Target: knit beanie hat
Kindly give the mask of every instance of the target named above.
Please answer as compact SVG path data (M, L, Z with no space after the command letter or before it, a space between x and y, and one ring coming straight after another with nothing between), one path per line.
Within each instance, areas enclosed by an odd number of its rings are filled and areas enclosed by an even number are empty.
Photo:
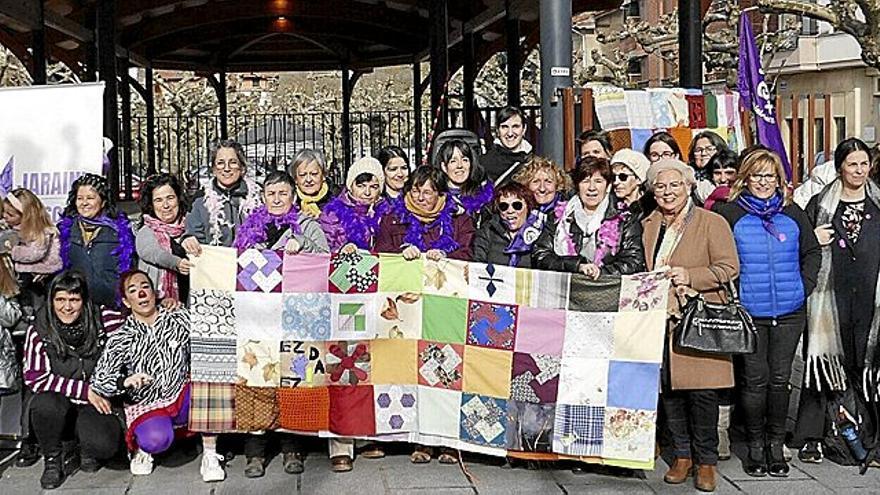
M384 189L384 184L385 180L383 168L379 161L376 159L368 156L359 159L352 164L347 173L346 180L346 188L350 191L353 187L355 183L355 179L362 173L368 173L374 176L379 181L380 188Z
M622 164L628 167L638 178L640 182L644 183L647 177L647 173L650 166L650 162L645 155L637 151L628 148L624 148L617 151L613 156L610 162L612 166L615 164Z

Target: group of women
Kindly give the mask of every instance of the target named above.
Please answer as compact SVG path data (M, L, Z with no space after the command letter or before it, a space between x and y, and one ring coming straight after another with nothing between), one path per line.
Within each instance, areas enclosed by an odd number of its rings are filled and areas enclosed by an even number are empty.
M132 473L146 475L152 471L153 455L166 451L177 436L185 436L191 396L189 378L188 275L203 245L282 250L290 254L364 250L401 254L406 260L448 258L584 274L589 278L664 270L672 286L669 302L669 335L662 375L662 424L675 458L664 480L682 484L693 474L698 490L714 491L718 456L726 457L723 390L737 386L749 444L744 469L751 476L787 476L789 468L784 455L791 366L801 334L808 328L806 354L814 391L801 395L802 460L820 461L826 404L849 386L878 395L876 288L880 266L880 188L868 179L871 151L857 138L842 142L834 155L839 177L802 210L792 202L779 156L758 146L736 156L710 131L694 137L687 164L675 139L661 131L650 138L644 150L613 150L605 134L594 132L581 136L582 158L569 174L547 159L531 154L504 171L497 187L480 165L480 152L456 138L441 143L434 163L412 169L403 150L392 146L352 164L341 187L330 184L323 154L308 149L297 154L289 171L271 171L259 186L252 179L240 144L221 140L211 154L212 176L191 205L177 178L163 174L145 180L140 198L141 218L135 234L102 177L87 174L75 182L58 228L52 225L38 199L26 190L14 190L3 202L4 220L17 235L0 262L0 325L11 328L22 316L19 291L36 301L24 345L24 380L29 390L25 431L33 431L44 460L43 488L59 487L73 468L92 472L127 446ZM725 284L737 279L742 304L756 321L758 350L739 359L681 349L670 340L686 295L701 294L708 302L726 300ZM269 440L279 441L286 473L303 472L305 440L292 434L260 431L245 436L246 477L264 475ZM214 436L204 435L201 474L207 482L226 477ZM334 438L329 445L332 470L351 471L356 442ZM431 462L431 448L417 446L410 459L415 463ZM364 457L384 457L382 447L372 443L361 448ZM35 445L24 449L19 464L35 463ZM455 452L440 450L439 462L456 463ZM80 445L73 452L64 447L71 430Z

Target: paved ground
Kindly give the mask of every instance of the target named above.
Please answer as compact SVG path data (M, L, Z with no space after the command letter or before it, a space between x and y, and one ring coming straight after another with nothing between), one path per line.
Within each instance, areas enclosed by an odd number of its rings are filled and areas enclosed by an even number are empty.
M513 469L501 467L490 459L466 458L465 468L471 475L470 481L460 466L442 466L436 463L416 466L410 464L405 455L394 455L381 460L359 459L351 473L331 474L327 459L316 453L307 458L305 473L299 476L285 475L277 457L271 462L264 478L254 480L243 478L244 459L240 456L232 460L227 468L228 478L223 483L206 484L201 481L198 471L199 459L192 448L160 460L153 474L147 477L134 477L125 469L104 469L94 474L76 473L55 493L63 494L102 495L108 494L149 495L221 494L250 495L274 493L282 494L361 495L386 494L527 494L542 495L626 493L631 494L674 493L694 493L693 484L670 486L661 481L667 465L661 460L653 472L640 472L633 476L596 469L586 474L573 474L570 470L556 469L529 470L522 468ZM880 493L880 469L872 469L864 476L859 476L854 468L843 468L827 461L820 465L804 465L794 460L791 477L783 480L750 478L743 473L735 456L733 460L722 462L719 468L722 475L717 493L782 494L811 495L821 493ZM0 478L0 494L23 494L38 493L42 463L26 469L7 467Z

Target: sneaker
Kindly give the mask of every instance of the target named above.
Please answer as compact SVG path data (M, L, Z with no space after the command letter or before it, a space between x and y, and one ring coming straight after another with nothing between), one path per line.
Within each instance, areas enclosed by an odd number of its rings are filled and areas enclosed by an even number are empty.
M130 470L133 475L143 476L150 475L153 469L153 459L151 455L139 449L138 450L131 459L130 464Z
M818 441L808 441L800 450L798 453L798 457L802 462L809 463L821 463L823 459L822 444Z
M23 441L20 448L15 464L16 467L24 468L29 467L35 464L39 461L41 456L40 454L38 445L34 443Z
M49 490L57 488L62 485L66 477L63 466L62 454L44 457L44 469L40 479L41 488Z
M201 459L200 473L204 482L209 482L224 481L226 472L221 464L221 457L217 453L211 452L204 452Z

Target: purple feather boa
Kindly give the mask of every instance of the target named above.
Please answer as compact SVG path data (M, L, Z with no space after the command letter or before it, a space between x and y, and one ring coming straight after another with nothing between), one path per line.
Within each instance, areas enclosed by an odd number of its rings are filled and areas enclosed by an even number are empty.
M349 193L344 193L333 199L323 207L322 214L335 216L344 230L347 242L355 244L358 248L367 250L371 249L382 217L390 210L388 202L381 200L370 210L370 206L355 203L350 197L346 197Z
M411 212L406 207L402 195L394 203L391 207L392 211L402 223L408 224L403 243L417 247L420 251L424 252L430 249L437 249L448 254L458 249L460 245L454 238L453 216L458 207L457 203L448 198L444 207L440 212L437 219L429 224L425 225ZM440 229L440 236L430 246L426 246L424 239L426 233L438 225Z
M239 229L235 239L234 246L239 249L246 249L251 248L267 240L267 234L266 227L272 222L278 229L285 225L295 234L301 234L301 229L298 222L299 210L294 206L284 215L277 216L269 213L267 208L264 204L251 213Z
M104 216L93 219L83 219L83 221L109 227L117 233L118 245L111 253L118 259L117 267L118 273L121 274L131 269L135 250L135 241L128 218L124 214L120 214L114 219ZM72 228L80 217L76 215L62 218L58 225L60 245L60 254L65 270L71 267L70 253Z
M473 195L467 196L463 194L459 190L454 193L455 200L461 205L467 215L471 216L478 212L487 204L492 201L494 194L494 184L490 181L488 181L482 185L479 192Z

